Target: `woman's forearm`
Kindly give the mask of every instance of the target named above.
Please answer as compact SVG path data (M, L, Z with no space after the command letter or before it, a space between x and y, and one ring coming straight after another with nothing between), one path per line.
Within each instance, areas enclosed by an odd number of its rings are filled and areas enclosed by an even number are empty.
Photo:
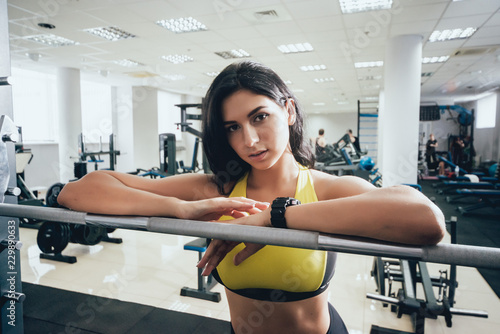
M289 228L311 230L323 232L368 237L382 240L412 244L436 244L443 238L445 229L443 214L435 205L419 192L406 186L398 186L378 189L355 196L289 207L286 211L285 217Z
M106 173L94 173L87 174L84 179L66 184L58 197L58 203L72 210L102 214L121 215L168 216L176 217L179 204L182 201L176 198L163 196L146 191L132 188L125 185L119 180L111 175Z

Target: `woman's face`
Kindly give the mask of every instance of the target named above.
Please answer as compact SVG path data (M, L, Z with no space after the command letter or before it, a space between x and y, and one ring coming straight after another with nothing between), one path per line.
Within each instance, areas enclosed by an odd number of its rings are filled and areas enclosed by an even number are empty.
M288 127L294 123L295 119L295 110L293 100L288 100L285 107L277 105L274 101L263 95L259 95L247 90L240 90L231 95L223 101L222 108L222 114L225 131L230 145L240 158L249 164L254 168L261 169L266 169L272 167L280 158L287 149L291 153L289 143L289 132Z

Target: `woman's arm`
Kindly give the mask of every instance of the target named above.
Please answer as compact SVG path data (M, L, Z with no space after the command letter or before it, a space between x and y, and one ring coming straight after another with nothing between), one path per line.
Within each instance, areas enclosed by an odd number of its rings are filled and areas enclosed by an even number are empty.
M233 211L246 211L254 213L255 207L262 209L268 205L244 198L234 198L228 199L220 196L215 185L210 180L209 175L199 174L188 174L172 176L161 179L150 179L128 174L109 171L97 171L89 174L77 181L66 184L58 197L58 203L73 210L103 214L120 215L165 216L189 219L209 220L218 218L223 214L234 215Z
M322 232L366 237L395 242L424 245L437 243L443 238L445 230L444 216L438 207L420 192L408 186L396 186L384 188L376 188L364 180L353 177L343 177L327 182L330 184L323 184L322 188L327 187L326 193L327 199L314 203L306 204L287 208L285 216L289 228L312 230ZM338 195L343 193L346 197Z

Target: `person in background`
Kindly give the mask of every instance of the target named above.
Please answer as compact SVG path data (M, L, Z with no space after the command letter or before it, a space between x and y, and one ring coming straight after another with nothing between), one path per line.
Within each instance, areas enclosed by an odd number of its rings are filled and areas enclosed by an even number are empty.
M355 148L357 152L361 152L360 144L359 141L358 137L354 136L352 130L350 129L348 129L347 132L349 135L351 142Z
M438 143L436 139L435 138L434 134L430 133L429 139L426 144L426 158L427 166L430 168L435 168L432 166L435 166L437 162L436 155L436 148L438 147Z

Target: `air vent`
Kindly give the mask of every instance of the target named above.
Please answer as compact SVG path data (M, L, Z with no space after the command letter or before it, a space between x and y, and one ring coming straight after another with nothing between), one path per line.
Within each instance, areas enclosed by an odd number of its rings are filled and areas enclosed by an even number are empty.
M279 16L276 10L267 10L265 11L255 12L254 15L259 21L264 21L273 20L279 18Z
M271 6L264 6L262 7L239 10L237 12L243 19L252 24L263 24L280 22L291 21L292 17L285 7L280 4L275 4Z
M499 46L491 46L491 47L471 48L465 48L456 50L453 54L455 56L475 56L490 53L495 51L498 47Z

